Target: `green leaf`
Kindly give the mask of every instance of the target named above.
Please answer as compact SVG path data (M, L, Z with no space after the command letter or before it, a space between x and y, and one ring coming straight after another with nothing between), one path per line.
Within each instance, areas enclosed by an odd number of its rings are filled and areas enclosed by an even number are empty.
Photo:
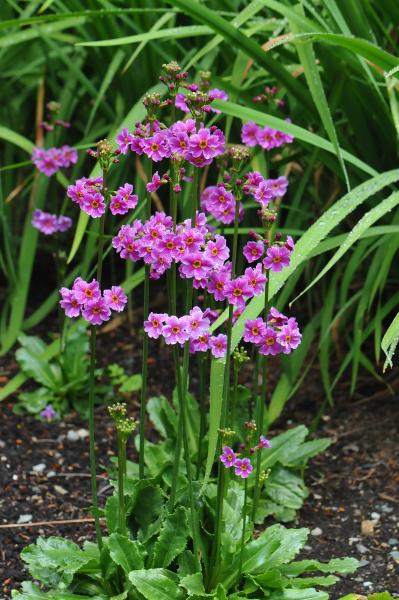
M309 560L296 561L289 564L281 566L281 573L290 577L296 577L302 574L317 571L324 573L331 573L344 574L353 573L358 568L359 562L356 558L344 558L332 559L326 563L311 559Z
M177 416L168 400L163 396L150 398L147 403L147 411L151 421L155 428L162 437L166 439L176 437L177 427Z
M55 586L61 589L66 589L72 581L74 575L77 571L81 571L83 567L95 559L98 563L98 551L90 547L89 551L82 550L74 543L66 539L59 537L53 537L45 538L39 537L35 543L24 548L21 554L21 558L27 563L29 572L34 579L37 579L46 586Z
M144 33L112 39L111 39L77 43L78 46L92 46L97 47L118 46L146 41L164 39L168 39L191 38L201 36L209 35L213 32L209 27L203 26L183 26L163 29L159 31L155 30L148 31Z
M162 527L154 547L152 562L152 567L167 567L172 563L175 558L185 550L189 533L186 510L184 507L178 507L173 514L167 515L163 522Z
M138 590L146 600L171 600L172 598L175 600L179 600L183 598L183 593L179 589L177 584L178 578L175 574L168 570L159 568L160 569L147 569L134 571L129 574L129 578L134 587Z
M22 591L12 590L12 598L19 600L87 600L88 596L84 595L74 594L70 592L60 591L61 590L44 592L40 590L38 586L30 582L22 582ZM94 595L95 596L90 596L91 600L105 600L104 596Z
M18 399L18 404L15 406L16 412L20 413L20 409L25 409L28 413L33 414L39 414L51 401L51 397L48 388L41 387L36 390L31 392L26 392L19 394Z
M212 361L210 379L210 401L209 422L208 445L208 451L203 482L200 493L203 494L209 479L213 465L218 442L222 403L224 375L225 363L222 359Z
M201 573L195 573L186 576L181 579L179 585L185 589L188 593L188 597L197 596L205 596L205 590L203 581L203 577Z
M285 468L278 466L272 470L271 474L264 484L265 493L276 503L295 510L299 509L308 495L308 491L304 483L302 478L291 471Z
M311 588L307 589L292 589L286 588L286 589L272 593L268 598L271 600L328 600L329 596L328 593Z
M140 390L142 386L142 378L141 374L134 374L127 378L124 382L120 388L120 392L126 393L128 392L132 392Z
M243 553L242 568L242 573L250 573L257 574L263 571L273 569L291 561L304 545L308 535L308 530L304 528L300 529L286 529L279 523L268 528L257 538L245 545ZM228 589L234 582L237 576L239 563L239 557L237 556L232 565L229 565L221 576L222 583Z
M305 293L331 269L371 225L399 204L399 192L395 192L371 210L365 213L348 235L346 239L335 254L327 263L322 270L312 281L293 301L294 302Z
M393 365L392 359L399 341L399 312L390 325L382 339L381 346L382 349L386 355L386 360L384 364L384 372L389 364L392 369Z
M20 134L6 127L0 126L0 138L19 147L24 150L30 155L31 155L34 145L31 141L24 137Z
M40 356L43 352L46 346L39 338L23 335L18 338L22 347L18 349L15 355L18 362L23 372L37 382L52 390L56 391L62 384L62 374L58 365L53 364L41 359Z
M122 534L116 533L112 533L109 537L107 542L112 560L117 564L122 567L125 573L129 574L130 571L144 568L144 563L143 550L140 544L136 540L132 540Z

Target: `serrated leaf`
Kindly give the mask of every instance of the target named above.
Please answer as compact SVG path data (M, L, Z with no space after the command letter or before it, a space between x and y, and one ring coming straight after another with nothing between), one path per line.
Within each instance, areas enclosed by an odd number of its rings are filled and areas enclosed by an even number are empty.
M120 388L120 391L124 393L132 392L140 390L142 386L142 378L141 374L134 374L127 378L124 382Z
M304 483L302 478L291 471L283 467L277 466L272 471L264 486L265 493L275 502L290 509L298 510L302 505L308 495L308 491Z
M169 437L176 437L177 427L177 416L168 400L163 395L158 397L153 397L148 400L147 407L147 411L151 421L158 432L166 439Z
M281 571L288 576L295 577L303 573L307 573L317 571L324 573L334 573L343 574L352 573L359 567L359 562L356 558L347 557L345 558L341 558L331 559L329 562L325 563L312 559L292 562L288 565L284 565L281 567Z
M154 547L152 562L152 567L167 567L172 563L175 558L185 550L189 533L186 510L184 507L179 507L174 513L167 516L163 522L162 528Z

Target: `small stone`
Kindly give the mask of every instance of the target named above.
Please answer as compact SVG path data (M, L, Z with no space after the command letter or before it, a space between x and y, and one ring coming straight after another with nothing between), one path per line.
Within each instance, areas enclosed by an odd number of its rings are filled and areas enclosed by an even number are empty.
M393 551L389 553L391 557L395 560L395 562L399 563L399 551L393 550L395 551Z
M363 520L361 523L361 534L366 536L370 536L374 535L374 524L375 524L373 520Z
M68 431L67 436L66 435L68 441L70 441L74 442L82 440L88 437L89 436L89 432L85 429L80 429L78 430L72 430Z
M46 464L44 463L40 463L36 465L35 464L32 468L32 471L39 474L43 473L46 467Z
M47 474L47 478L51 478L55 476L56 476L56 472L54 471L49 471Z
M374 584L370 581L364 581L363 584L364 587L372 587L373 585Z
M363 559L359 561L359 567L363 567L368 565L369 563L370 565L370 561L366 560L367 559Z
M66 489L59 485L54 485L54 490L58 493L62 495L64 495L68 493L68 491Z
M309 551L313 550L311 549L313 548L309 545L305 545L304 548L304 550Z
M371 515L372 520L377 521L379 521L381 516L380 514L376 512L372 512Z
M360 543L359 542L356 546L357 551L361 554L364 554L370 551L369 550L367 547Z
M0 440L0 448L3 448L1 449L5 448L6 444L3 440Z
M313 493L313 495L314 499L319 500L323 499L322 498L322 496L316 493Z
M32 515L30 514L21 514L18 519L17 523L20 524L28 523L32 521Z
M321 528L317 527L311 530L311 535L315 536L319 536L323 533Z
M382 504L384 505L381 505L381 511L385 513L392 513L394 509L390 506L386 504Z
M360 538L358 537L350 537L348 541L350 546L351 546L355 543L360 541Z
M394 546L399 544L399 540L396 538L389 538L388 543L389 545Z

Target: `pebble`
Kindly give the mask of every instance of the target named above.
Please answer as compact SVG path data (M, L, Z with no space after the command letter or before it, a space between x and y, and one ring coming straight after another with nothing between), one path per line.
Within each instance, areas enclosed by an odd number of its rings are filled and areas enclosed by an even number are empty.
M361 554L366 554L364 553L369 552L369 549L364 545L360 543L359 542L356 546L357 551Z
M399 551L393 550L395 551L393 551L389 553L392 558L398 563L399 563Z
M50 478L56 476L56 472L52 470L53 471L49 471L47 474L47 477Z
M373 586L373 582L369 581L364 581L363 584L364 587L371 587Z
M309 545L305 545L304 548L304 550L309 551L313 550L311 549L313 548Z
M316 493L313 493L313 495L314 499L319 500L323 499L322 498L322 496Z
M355 543L360 541L360 538L358 537L350 537L348 541L350 546L351 546Z
M382 512L387 513L392 513L394 509L390 506L386 504L384 504L380 506Z
M378 512L372 512L371 515L372 520L376 521L380 521L379 520L381 516Z
M399 540L396 538L389 538L388 543L390 545L394 546L398 544L399 544Z
M83 429L76 430L72 430L68 431L67 436L66 435L68 441L76 442L77 441L82 440L88 437L89 435L89 431L86 431L88 430L81 428Z
M374 526L375 522L372 520L363 520L361 523L361 534L364 535L369 536L374 534Z
M68 493L68 491L66 489L59 485L54 485L54 490L58 493L62 495L64 495Z
M44 463L41 463L37 464L32 467L32 471L33 471L36 473L43 473L46 467L46 464Z
M0 448L3 448L1 449L5 448L6 445L4 441L2 440L0 440Z
M359 567L363 567L371 563L369 562L371 561L365 560L367 559L363 559L359 561Z
M32 521L32 515L30 514L21 514L18 519L17 523L20 524L28 523Z
M311 530L311 535L315 536L319 536L323 533L321 528L317 527Z

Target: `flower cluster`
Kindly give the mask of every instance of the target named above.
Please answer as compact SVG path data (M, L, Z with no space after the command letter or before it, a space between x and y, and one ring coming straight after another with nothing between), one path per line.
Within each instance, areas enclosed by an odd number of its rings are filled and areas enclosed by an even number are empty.
M180 317L163 313L157 313L151 312L144 324L144 330L150 338L157 339L162 336L166 344L171 345L178 344L182 346L187 342L190 342L190 352L205 352L209 349L215 358L221 358L226 354L227 346L227 336L223 334L212 336L209 331L213 311L207 310L203 312L198 306L194 306L188 315Z
M215 126L208 128L201 125L197 132L196 124L194 119L189 119L185 121L178 121L172 124L170 128L162 128L159 122L155 121L145 125L138 123L133 134L125 128L119 133L116 139L121 153L125 154L130 150L140 155L145 154L155 163L167 158L174 158L183 159L198 167L203 167L210 164L214 158L224 153L225 138L223 132Z
M77 162L78 157L77 150L67 145L65 145L59 148L50 148L46 150L42 148L36 147L33 148L31 159L38 170L47 176L50 177L62 167L67 167Z
M207 92L210 104L214 99L218 99L224 101L228 101L229 98L226 92L217 88L213 88ZM185 95L181 93L176 94L175 103L176 107L182 111L182 112L189 113L190 109L187 103L187 99ZM222 111L213 107L209 104L204 107L205 112L213 112L218 114ZM192 92L196 92L198 90L198 86L196 84L192 84L188 87Z
M89 179L84 177L76 181L74 185L67 186L67 195L73 202L78 204L79 208L95 219L103 216L106 210L106 202L103 193L103 178L100 176L95 178ZM123 186L119 187L117 191L112 194L109 206L110 210L113 215L124 215L131 209L135 208L138 202L138 196L133 193L133 185L126 182Z
M127 302L127 297L123 289L118 286L113 286L101 293L100 287L98 281L94 279L89 283L79 277L75 279L71 290L64 287L60 289L61 300L60 305L67 317L74 318L82 315L84 319L93 325L100 325L104 322L109 320L111 315L111 311L122 312Z
M235 198L232 192L228 190L225 183L219 183L218 185L205 187L201 195L201 208L212 216L217 220L226 225L233 223L235 218L236 202ZM240 220L243 216L244 212L244 206L240 202L239 215Z
M241 132L241 140L246 145L252 147L259 145L266 150L270 150L293 142L294 138L292 135L286 134L270 127L259 127L255 122L248 122L243 125Z
M240 454L236 453L230 446L224 446L222 449L222 453L219 458L225 468L234 468L235 475L243 479L247 479L253 470L253 466L249 458L244 457L240 459ZM271 443L262 434L256 447L250 448L250 453L253 454L257 451L266 448L271 448Z
M33 227L37 229L42 233L46 235L53 235L54 233L67 231L72 225L72 221L69 217L63 216L59 216L46 212L45 212L40 209L36 209L33 213L31 222Z
M299 346L302 337L296 319L292 317L288 318L277 310L276 308L272 307L265 321L260 317L245 322L243 340L252 343L257 346L260 353L264 355L276 355L280 353L288 354Z

